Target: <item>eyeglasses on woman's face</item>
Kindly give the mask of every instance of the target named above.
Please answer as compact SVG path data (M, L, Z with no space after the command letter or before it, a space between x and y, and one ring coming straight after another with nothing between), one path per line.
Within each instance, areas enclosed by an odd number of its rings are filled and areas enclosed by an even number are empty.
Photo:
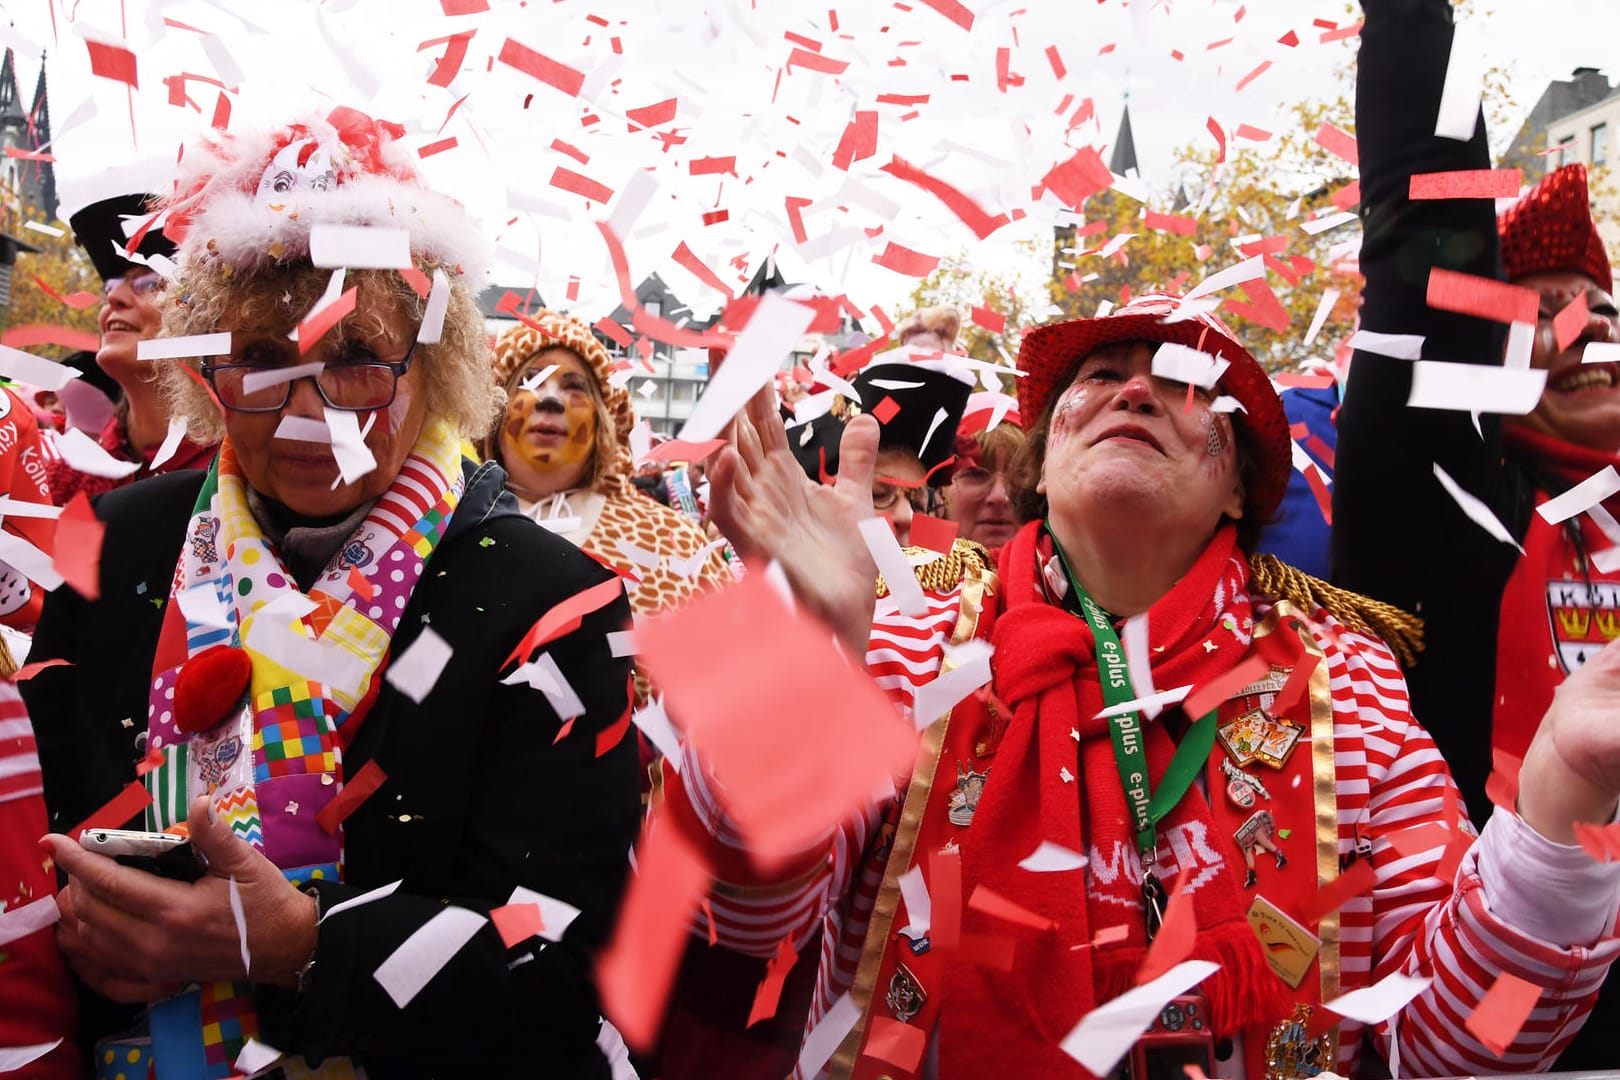
M890 484L879 482L873 485L872 493L874 510L883 513L894 509L902 499L908 502L915 513L927 514L933 511L936 501L936 490L924 484L917 488L904 488Z
M395 399L398 381L410 370L415 346L415 338L399 361L381 361L366 342L350 339L340 345L334 357L324 363L318 371L289 378L281 377L286 370L309 362L299 355L296 344L284 339L250 338L221 363L203 365L201 371L226 409L243 413L270 413L280 411L289 403L295 383L311 377L321 398L328 407L343 411L370 411L388 407Z
M148 270L139 270L117 277L106 279L101 286L101 296L104 301L121 285L127 285L137 297L147 297L163 290L166 286L166 282L158 273Z

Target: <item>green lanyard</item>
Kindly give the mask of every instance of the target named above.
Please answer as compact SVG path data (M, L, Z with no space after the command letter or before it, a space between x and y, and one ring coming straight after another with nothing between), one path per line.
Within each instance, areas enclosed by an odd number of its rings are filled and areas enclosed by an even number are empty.
M1212 710L1192 725L1181 740L1156 792L1150 790L1140 712L1134 710L1109 718L1110 733L1120 779L1135 823L1137 847L1144 874L1150 877L1157 853L1156 825L1182 800L1204 767L1214 746L1217 710ZM1053 545L1062 562L1070 585L1095 638L1101 688L1106 704L1111 708L1136 699L1121 642L1108 617L1075 578L1054 536Z

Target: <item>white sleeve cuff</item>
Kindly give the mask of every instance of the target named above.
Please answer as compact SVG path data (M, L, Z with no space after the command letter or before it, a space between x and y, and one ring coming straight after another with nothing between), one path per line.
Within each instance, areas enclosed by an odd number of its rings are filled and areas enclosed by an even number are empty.
M1620 863L1599 863L1577 845L1561 845L1544 838L1516 814L1497 808L1476 843L1478 873L1491 911L1504 923L1532 937L1561 948L1588 947L1612 932L1620 906Z

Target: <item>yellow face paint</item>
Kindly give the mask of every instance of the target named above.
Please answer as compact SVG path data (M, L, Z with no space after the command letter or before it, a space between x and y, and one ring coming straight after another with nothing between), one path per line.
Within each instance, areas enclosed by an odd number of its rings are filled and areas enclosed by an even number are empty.
M597 429L596 410L590 389L592 375L570 349L553 348L542 351L531 360L510 397L500 439L503 460L511 464L520 463L539 473L553 473L561 470L587 472L595 449ZM531 380L555 364L543 383L533 384Z

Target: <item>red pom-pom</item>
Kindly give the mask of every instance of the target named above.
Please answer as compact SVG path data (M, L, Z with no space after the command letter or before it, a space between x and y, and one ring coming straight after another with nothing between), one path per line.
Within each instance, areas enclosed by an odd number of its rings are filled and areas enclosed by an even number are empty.
M252 660L244 650L225 645L217 645L193 656L183 664L177 676L174 696L175 722L180 731L190 734L212 729L239 703L249 686L252 670Z

